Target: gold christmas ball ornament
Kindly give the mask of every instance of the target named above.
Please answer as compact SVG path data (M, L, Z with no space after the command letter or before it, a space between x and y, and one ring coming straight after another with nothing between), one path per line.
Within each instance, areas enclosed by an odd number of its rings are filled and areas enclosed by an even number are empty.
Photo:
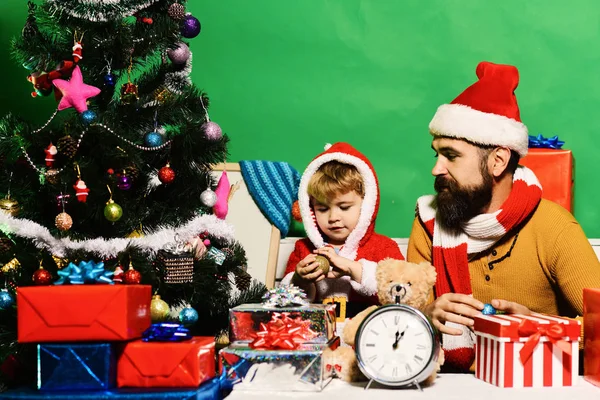
M122 217L123 213L121 206L120 206L111 199L106 203L106 205L104 209L104 215L107 220L111 222L115 222L117 221Z
M70 229L72 227L73 221L70 215L65 212L61 212L63 213L58 214L55 219L55 224L58 229L62 231L66 231Z
M127 234L127 238L140 238L145 236L142 229L140 228L133 231L128 235Z
M315 261L319 263L318 269L322 270L324 274L327 274L330 270L330 264L329 260L325 257L320 255L317 255Z
M155 295L152 297L150 309L151 315L151 319L153 323L158 323L164 321L167 317L169 313L170 309L169 305L165 301L161 299L159 295Z
M14 217L17 216L20 210L20 207L18 202L10 197L10 194L7 194L4 199L0 200L0 210L2 210L10 215Z

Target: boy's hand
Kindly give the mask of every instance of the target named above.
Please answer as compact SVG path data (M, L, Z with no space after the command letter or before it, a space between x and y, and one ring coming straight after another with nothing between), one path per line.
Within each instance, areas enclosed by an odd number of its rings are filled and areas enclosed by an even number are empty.
M306 282L318 282L326 277L322 270L318 268L319 264L316 260L316 254L309 254L302 260L298 263L295 270L295 274L301 281Z
M332 270L327 274L327 278L337 278L341 276L348 275L355 281L360 283L362 280L362 264L359 262L350 260L337 254L332 246L326 246L314 251L316 254L321 255L327 258L332 266Z

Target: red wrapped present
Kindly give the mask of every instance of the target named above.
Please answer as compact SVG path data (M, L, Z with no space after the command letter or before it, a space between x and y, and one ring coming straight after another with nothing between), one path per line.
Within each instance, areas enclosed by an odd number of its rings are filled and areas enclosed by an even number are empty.
M120 354L117 365L117 387L196 387L215 376L215 343L213 337L195 337L188 341L178 342L145 342L140 340L127 343Z
M543 188L543 198L550 200L562 206L570 212L573 213L573 192L574 176L573 172L574 164L574 159L571 150L539 148L528 149L528 154L519 163L529 168L535 173Z
M583 293L584 311L584 379L599 387L600 385L600 288L585 288Z
M476 377L499 387L539 387L572 386L576 380L578 373L578 346L580 334L580 321L538 314L534 314L527 316L515 314L509 315L481 315L474 318L475 322L474 329L477 336L476 347Z
M71 341L122 341L141 337L144 330L151 326L150 315L151 285L66 285L62 286L18 287L17 291L18 341L22 343L64 342Z

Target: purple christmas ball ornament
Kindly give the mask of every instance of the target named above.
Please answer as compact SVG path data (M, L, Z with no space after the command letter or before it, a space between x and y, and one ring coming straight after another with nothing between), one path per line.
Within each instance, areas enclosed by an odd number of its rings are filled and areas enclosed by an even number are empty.
M181 31L182 36L186 38L194 38L199 34L201 30L201 26L200 21L196 18L189 14L184 17L182 22Z
M175 64L181 65L186 63L189 58L191 53L188 46L184 42L180 42L175 49L171 49L167 50L167 54L170 60Z
M219 140L222 136L222 131L219 125L214 122L210 121L203 124L202 127L204 129L207 139L212 140Z
M128 176L124 175L122 175L118 178L117 187L121 190L129 190L131 187L131 180Z

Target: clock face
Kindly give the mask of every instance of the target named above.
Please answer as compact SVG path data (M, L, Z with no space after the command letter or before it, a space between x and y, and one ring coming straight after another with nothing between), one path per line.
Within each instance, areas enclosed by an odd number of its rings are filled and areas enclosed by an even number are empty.
M418 311L406 306L398 305L382 307L370 314L361 325L358 332L356 343L357 357L361 368L367 376L383 384L398 386L410 383L415 380L419 381L427 377L432 371L438 349L435 335L431 326L425 317Z

